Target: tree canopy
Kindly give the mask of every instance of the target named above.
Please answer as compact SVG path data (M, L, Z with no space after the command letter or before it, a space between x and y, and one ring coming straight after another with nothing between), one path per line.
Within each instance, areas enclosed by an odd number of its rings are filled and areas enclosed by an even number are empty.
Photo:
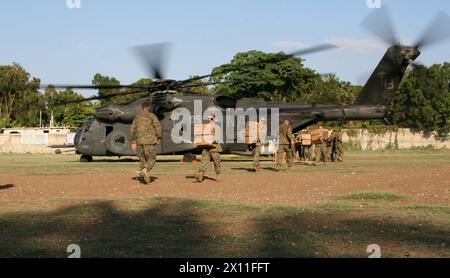
M427 132L437 131L442 134L447 134L450 130L450 63L437 64L430 67L418 66L409 72L401 87L394 98L391 108L391 121L397 126L411 128Z

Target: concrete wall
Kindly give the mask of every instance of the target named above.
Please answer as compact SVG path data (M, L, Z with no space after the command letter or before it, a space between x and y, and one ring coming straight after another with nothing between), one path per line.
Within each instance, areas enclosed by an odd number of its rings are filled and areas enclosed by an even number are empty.
M344 142L349 143L362 150L384 150L388 148L392 148L407 149L415 147L427 147L432 146L433 148L440 149L445 148L450 149L450 139L445 140L441 140L432 135L428 137L423 135L422 133L414 133L407 129L401 129L396 132L388 132L382 135L374 134L366 130L358 130L355 136L349 136L346 132L343 137ZM66 134L48 134L48 144L23 144L24 141L20 134L12 134L10 135L0 135L0 153L54 153L56 149L47 147L54 145L64 145L68 139Z
M433 135L426 136L422 133L414 133L409 129L400 129L395 132L391 131L381 135L374 134L366 130L358 130L354 136L349 136L347 133L343 135L344 142L350 143L359 149L364 150L384 150L388 148L408 149L418 147L432 147L436 149L441 149L445 148L450 149L450 138L439 138Z
M29 153L38 154L54 153L56 149L47 147L54 145L64 145L67 140L67 134L47 134L48 138L45 140L49 143L45 144L37 144L41 142L37 142L36 144L23 144L23 140L22 135L18 134L13 134L9 135L0 135L0 153Z

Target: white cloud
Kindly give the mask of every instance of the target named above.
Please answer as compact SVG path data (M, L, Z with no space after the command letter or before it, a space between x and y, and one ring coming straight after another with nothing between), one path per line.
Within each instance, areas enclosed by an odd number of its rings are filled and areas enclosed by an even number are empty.
M362 39L356 38L342 37L340 38L333 38L329 40L329 43L337 45L343 51L351 52L359 54L368 54L381 52L386 50L387 46L383 43L377 40L373 39Z

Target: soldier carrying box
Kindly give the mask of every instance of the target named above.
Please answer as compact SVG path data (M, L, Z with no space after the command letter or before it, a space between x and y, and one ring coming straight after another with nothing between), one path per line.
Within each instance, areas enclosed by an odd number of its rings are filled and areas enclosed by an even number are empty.
M213 161L216 177L215 179L218 183L221 170L221 165L220 152L222 152L221 144L214 139L218 129L215 115L211 115L208 117L209 123L203 127L202 133L205 132L208 134L202 134L202 139L197 142L199 146L203 146L205 147L202 152L202 156L200 168L198 172L195 176L196 182L203 183L205 173L207 170L210 162Z

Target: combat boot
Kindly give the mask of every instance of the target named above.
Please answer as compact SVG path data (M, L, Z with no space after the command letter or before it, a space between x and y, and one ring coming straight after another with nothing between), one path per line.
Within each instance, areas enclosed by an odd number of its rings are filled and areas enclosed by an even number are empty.
M220 182L220 174L216 174L215 180L216 182Z
M148 176L148 172L147 168L145 168L141 170L140 175L143 180L145 184L149 184L151 181L149 174Z
M281 166L279 165L277 165L275 170L278 172L281 170Z
M204 173L200 171L201 172L196 173L195 175L195 179L196 181L194 182L201 183L202 183L204 179Z

